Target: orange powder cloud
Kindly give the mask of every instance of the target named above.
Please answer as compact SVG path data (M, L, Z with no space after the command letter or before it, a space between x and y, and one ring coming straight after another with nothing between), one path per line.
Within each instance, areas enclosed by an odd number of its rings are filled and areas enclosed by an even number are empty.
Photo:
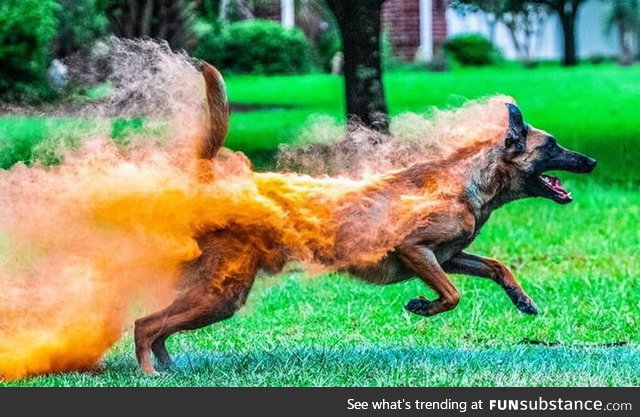
M91 134L77 151L66 153L64 163L53 168L20 165L0 173L0 233L6 242L0 253L0 379L11 380L39 374L91 369L98 366L103 356L135 318L168 304L180 279L181 265L200 256L196 236L211 229L236 228L261 231L251 235L253 245L271 259L275 271L284 257L333 269L376 262L403 239L424 211L442 203L443 189L402 189L393 195L382 193L382 185L394 177L381 172L404 167L420 158L419 151L442 157L454 144L441 140L438 153L427 139L441 139L443 128L428 124L423 142L407 139L400 157L389 151L374 161L358 160L350 177L313 177L294 173L254 173L244 155L224 150L214 161L215 181L207 183L197 180L190 157L193 153L192 139L202 133L204 96L201 75L189 65L187 59L147 42L128 44L113 39L114 55L121 60L120 85L105 106L93 108L89 115L113 115L114 110L129 114L144 110L169 121L167 139L141 138L125 148L116 147L110 139ZM476 125L452 126L449 136L463 144L469 137L490 136L504 128L504 107L496 101L461 110L493 120L498 113L501 120L482 131ZM131 101L131 92L120 89L143 88L142 102ZM448 123L456 119L452 114L439 116ZM155 71L144 71L149 62L154 62Z

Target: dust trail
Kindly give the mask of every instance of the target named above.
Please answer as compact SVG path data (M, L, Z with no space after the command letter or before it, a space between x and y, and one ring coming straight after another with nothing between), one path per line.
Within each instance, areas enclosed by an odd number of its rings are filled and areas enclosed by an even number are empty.
M116 146L104 131L104 123L97 123L88 129L86 123L78 122L86 130L75 152L57 150L64 154L64 163L52 168L18 165L9 171L0 171L0 232L3 244L0 256L0 378L9 380L35 374L95 368L108 348L119 339L125 326L142 311L165 304L173 289L180 263L198 255L198 246L176 230L168 230L166 234L146 235L135 228L123 230L101 221L96 215L101 198L123 192L134 193L179 183L183 186L189 182L188 167L193 145L188 141L201 132L204 97L201 74L185 56L172 53L166 45L148 41L126 41L113 38L109 40L112 92L106 99L84 109L82 115L95 120L117 116L144 116L153 136L143 133L134 136L128 146ZM127 216L128 207L121 207L118 215ZM175 219L157 219L171 225Z
M460 108L449 110L432 109L428 114L403 113L391 120L391 136L385 137L379 133L356 124L346 130L333 119L327 116L317 117L309 123L292 145L280 145L278 152L278 168L316 175L326 174L333 175L344 175L359 178L371 173L379 173L408 167L415 163L430 160L437 162L456 150L464 147L482 138L487 139L501 134L504 130L504 113L505 103L514 103L513 98L499 95L479 100L469 101Z
M51 167L18 165L0 173L0 375L0 379L11 380L31 375L96 368L107 351L135 319L168 303L175 291L183 264L201 255L195 236L208 231L227 228L244 231L250 247L258 253L265 269L277 270L289 259L333 269L351 265L367 267L393 248L430 204L437 204L443 189L398 191L399 195L383 195L382 186L389 176L383 172L403 168L416 161L441 158L456 149L476 141L497 139L506 126L505 98L497 98L452 112L443 112L430 119L415 115L403 115L394 124L397 137L375 147L367 145L370 132L362 130L347 141L336 126L317 126L310 143L326 137L321 147L312 143L283 151L281 162L293 161L303 170L315 173L345 173L338 177L314 176L290 173L254 173L243 154L222 150L213 164L215 182L200 182L193 157L206 125L205 97L202 76L186 56L175 54L159 43L110 39L113 93L105 100L86 109L86 117L144 116L147 124L157 123L160 128L141 132L125 145L117 144L97 128L83 135L75 151L63 151L64 163ZM403 201L387 210L389 201ZM433 193L433 199L415 194Z

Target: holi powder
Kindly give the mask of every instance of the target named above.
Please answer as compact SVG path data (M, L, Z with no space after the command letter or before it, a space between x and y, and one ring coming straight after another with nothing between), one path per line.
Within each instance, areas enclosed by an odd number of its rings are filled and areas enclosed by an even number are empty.
M212 230L245 230L252 247L263 254L265 269L293 259L319 270L371 265L395 246L415 224L416 214L429 209L444 191L437 187L426 191L432 199L412 193L382 196L378 190L391 173L423 160L437 160L471 142L499 137L506 127L505 97L496 97L452 111L438 111L426 117L406 113L393 121L393 137L377 145L374 133L355 127L347 137L340 126L325 120L310 124L299 144L280 150L279 166L289 172L255 173L245 155L223 149L211 164L213 181L202 182L194 156L200 139L208 127L203 77L187 56L173 53L164 45L148 41L109 40L113 91L106 100L88 107L83 115L96 121L118 116L144 117L148 124L157 123L161 128L133 136L126 145L116 143L97 126L86 130L75 150L63 150L64 163L49 167L19 164L0 174L0 379L11 380L39 374L95 369L108 349L130 328L133 320L169 304L180 281L182 265L197 258L201 252L195 237ZM392 199L403 201L390 210L384 202ZM292 168L315 175L291 173Z

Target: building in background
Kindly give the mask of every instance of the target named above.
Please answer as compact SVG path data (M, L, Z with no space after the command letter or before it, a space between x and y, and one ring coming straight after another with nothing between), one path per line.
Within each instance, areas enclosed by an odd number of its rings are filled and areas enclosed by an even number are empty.
M487 16L481 12L460 15L449 6L449 0L387 0L383 6L383 20L385 29L396 56L405 61L431 61L447 38L464 33L480 33L489 38L490 31ZM579 58L586 58L596 56L616 56L619 51L619 46L613 31L605 34L605 24L608 4L599 0L588 0L580 9L577 20L577 50ZM561 26L558 17L551 14L533 37L531 58L535 60L560 60L563 52L563 38ZM293 27L295 23L295 0L282 0L257 7L255 13L257 17L280 20L285 27ZM508 30L503 24L498 23L492 40L497 47L501 49L507 59L518 59Z
M577 53L579 58L587 58L597 56L606 56L611 57L617 55L619 51L619 46L615 36L615 30L608 34L605 31L608 9L607 3L599 0L587 0L579 10L576 23L576 31ZM563 50L563 34L559 19L555 14L551 14L533 38L531 56L533 60L558 60L562 58ZM473 32L480 33L489 38L490 31L486 14L479 12L462 16L450 8L447 12L448 35L452 36L457 34ZM501 50L507 59L517 59L517 54L507 28L499 22L496 27L493 43Z
M383 6L383 23L396 56L406 61L418 60L425 61L430 61L447 38L447 20L448 0L387 0Z

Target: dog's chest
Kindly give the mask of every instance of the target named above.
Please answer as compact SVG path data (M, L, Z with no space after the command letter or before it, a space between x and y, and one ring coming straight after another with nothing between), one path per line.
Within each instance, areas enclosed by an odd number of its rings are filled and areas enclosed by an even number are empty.
M461 210L456 212L454 211L438 219L439 221L419 232L419 235L424 235L424 243L428 248L432 250L436 258L440 264L446 262L454 256L466 248L473 242L479 231L478 223L472 213L466 210Z

